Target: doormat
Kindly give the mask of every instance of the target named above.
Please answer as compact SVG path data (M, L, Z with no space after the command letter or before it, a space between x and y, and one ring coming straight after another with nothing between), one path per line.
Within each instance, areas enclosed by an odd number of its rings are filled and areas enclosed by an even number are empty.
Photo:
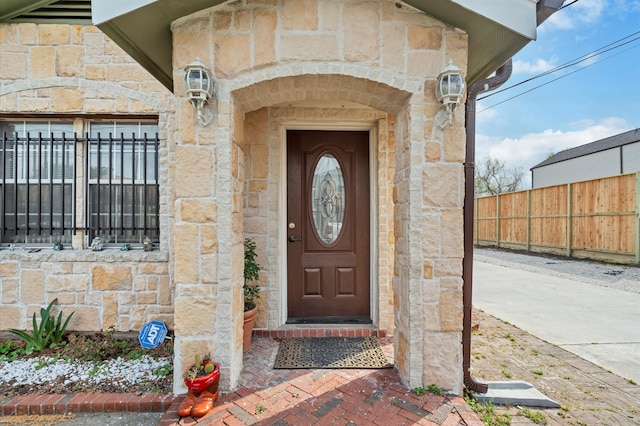
M366 336L368 337L316 337L284 338L280 341L278 353L275 360L274 369L380 369L393 367L385 355L376 337Z

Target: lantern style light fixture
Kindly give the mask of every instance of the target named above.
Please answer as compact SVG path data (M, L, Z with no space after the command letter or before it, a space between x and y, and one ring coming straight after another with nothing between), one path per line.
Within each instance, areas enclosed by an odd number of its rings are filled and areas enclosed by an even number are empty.
M211 121L211 114L205 116L204 108L213 94L214 88L209 69L198 59L184 68L185 73L184 82L185 89L190 101L196 110L198 122L203 126L207 126Z
M465 84L461 69L455 66L450 59L449 64L441 71L437 78L436 93L437 98L443 105L434 118L438 126L443 128L449 125L451 121L453 110L459 105L465 89Z

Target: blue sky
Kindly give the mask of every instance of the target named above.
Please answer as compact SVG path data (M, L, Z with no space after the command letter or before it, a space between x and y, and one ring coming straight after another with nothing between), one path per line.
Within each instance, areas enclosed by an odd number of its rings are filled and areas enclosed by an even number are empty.
M526 187L530 187L530 168L554 153L640 127L640 0L581 0L559 11L538 28L537 40L531 42L513 58L514 67L512 76L501 88L505 88L580 57L633 34L638 33L624 40L628 44L605 53L592 56L585 62L534 80L479 101L477 107L476 163L480 162L488 156L499 159L509 167L520 167L525 171ZM532 89L529 93L506 100ZM551 83L539 88L534 88L547 82ZM553 83L549 81L567 75ZM573 0L565 0L566 5Z

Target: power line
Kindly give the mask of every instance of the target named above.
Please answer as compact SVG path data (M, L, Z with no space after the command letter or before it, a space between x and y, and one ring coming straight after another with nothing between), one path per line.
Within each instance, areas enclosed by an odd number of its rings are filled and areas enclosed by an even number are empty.
M547 85L561 79L569 76L577 72L585 69L598 63L612 58L629 50L639 47L640 45L636 45L638 46L633 46L623 51L594 62L583 67L544 83L499 102L485 108L477 112L480 113L506 102L521 96L525 94ZM485 96L483 99L487 97Z
M557 10L561 10L574 4L578 2L580 0L576 0L572 1L572 2L565 5L564 5Z
M640 30L599 48L581 56L549 70L543 72L537 75L512 85L478 98L479 101L495 95L515 87L564 69L578 64L587 60L589 60L598 55L624 46L635 41L640 40L640 36L620 44L619 43L626 39L640 34ZM617 45L610 48L608 47L615 45Z

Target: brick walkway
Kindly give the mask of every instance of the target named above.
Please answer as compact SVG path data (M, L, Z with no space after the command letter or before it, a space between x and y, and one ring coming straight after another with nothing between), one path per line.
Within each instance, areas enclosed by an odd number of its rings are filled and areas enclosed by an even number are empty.
M395 369L369 370L272 370L278 347L277 341L272 338L253 338L251 349L244 356L244 367L240 379L240 388L233 392L220 396L214 408L207 416L197 419L189 417L179 418L177 410L185 395L82 394L17 396L13 397L0 396L0 416L45 415L69 413L154 412L165 412L158 426L196 425L382 425L389 426L414 424L455 426L460 425L483 426L461 397L428 394L419 396L404 388ZM388 338L379 338L384 351L391 360L394 346Z
M276 370L271 369L277 351L277 342L270 338L254 338L250 351L244 356L244 368L240 380L240 388L235 392L220 396L213 410L207 415L197 420L189 417L181 418L176 413L182 398L175 402L159 423L163 426L180 425L297 425L442 425L453 426L458 425L483 426L461 397L428 395L418 396L404 387L395 369L367 370ZM381 342L386 355L391 356L394 346L384 337Z
M275 370L271 369L277 350L276 340L265 338L253 338L252 348L244 357L244 369L240 378L240 390L221 396L211 413L197 421L190 418L179 419L176 410L184 396L166 395L94 394L23 396L12 397L0 396L0 415L43 414L106 412L164 412L159 425L262 424L293 425L314 424L363 425L368 424L483 425L460 398L426 395L418 397L403 387L395 370ZM626 380L480 311L476 317L482 325L472 338L472 375L481 380L526 380L563 405L562 409L534 409L544 414L549 425L604 424L639 425L640 387ZM524 416L522 407L496 407L496 411L512 415L512 425L535 425L534 421ZM380 338L383 349L390 358L394 348L387 338ZM136 415L130 414L133 424L148 426L142 421L135 423ZM534 374L539 370L545 374Z
M478 314L481 327L472 337L471 375L482 381L521 380L531 383L540 391L561 405L562 409L550 409L534 408L530 410L543 414L549 426L602 425L640 425L640 386L622 378L559 347L548 343L516 327L480 311ZM535 426L535 422L524 415L522 407L496 407L495 411L502 414L507 413L512 416L512 426Z

